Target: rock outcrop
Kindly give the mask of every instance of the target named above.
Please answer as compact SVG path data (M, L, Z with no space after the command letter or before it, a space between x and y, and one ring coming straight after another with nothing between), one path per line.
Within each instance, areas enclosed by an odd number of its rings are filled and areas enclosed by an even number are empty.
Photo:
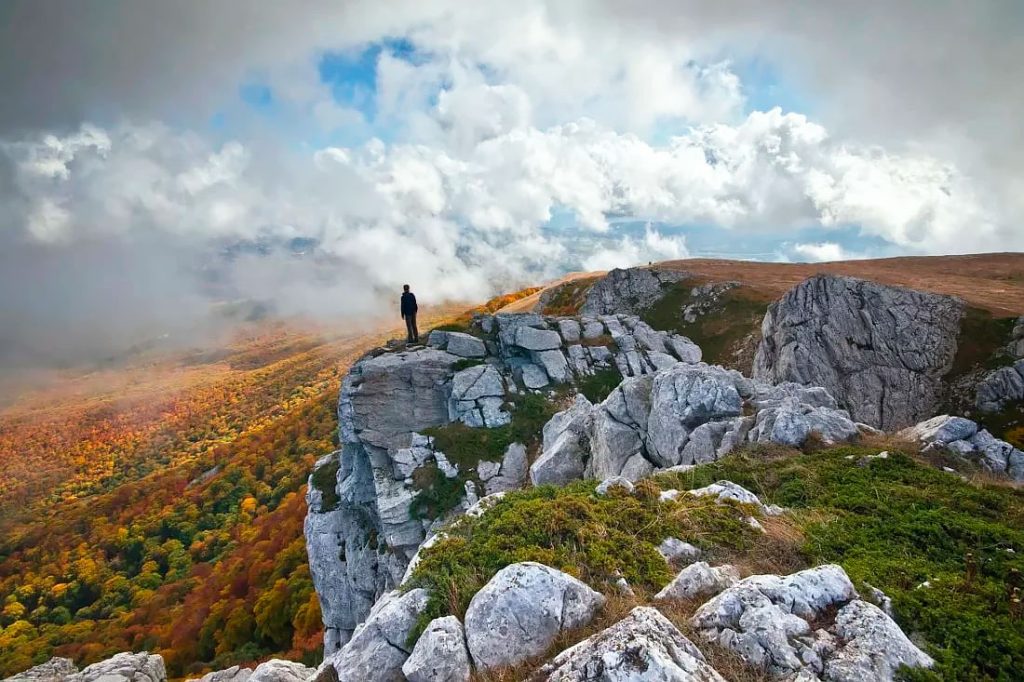
M1015 481L1024 481L1024 452L1003 440L997 439L985 429L980 429L977 423L963 417L940 415L903 430L897 434L900 438L922 444L925 450L934 449L944 449L958 456L975 463L994 474L1007 477Z
M409 640L417 621L427 604L428 594L424 589L414 589L404 593L395 590L383 596L373 607L365 622L357 628L349 641L338 651L325 657L321 670L329 666L333 668L340 682L389 682L402 679L402 668L412 652L413 647Z
M845 277L819 275L802 282L769 307L762 324L762 339L754 359L753 377L770 383L791 382L824 387L858 421L886 430L906 427L934 413L942 392L942 379L953 367L964 304L959 299Z
M468 682L471 674L471 666L462 625L455 616L448 616L431 621L418 640L411 654L402 667L402 672L410 682Z
M482 669L516 664L545 652L561 631L579 627L590 621L596 611L605 601L604 597L577 579L542 564L525 562L510 565L500 570L472 599L466 613L465 630L467 645L474 664Z
M603 479L619 476L635 481L660 468L711 462L746 442L771 442L800 447L812 434L826 444L854 440L861 430L822 388L785 384L774 386L750 380L736 372L717 366L678 363L652 376L631 377L623 381L601 404L593 405L580 395L570 408L554 416L544 428L542 454L530 468L533 484L564 483L581 477Z
M992 413L1001 411L1007 404L1024 400L1024 360L1018 360L1014 364L996 369L986 374L976 386L975 403L976 407L983 412ZM1019 341L1024 345L1024 339Z
M247 682L309 682L316 673L316 670L296 662L279 659L272 659L261 664L254 669Z
M704 639L733 650L752 665L763 667L778 677L802 674L806 680L821 679L831 681L892 680L898 666L930 667L933 661L904 635L896 623L879 608L861 600L845 572L838 565L823 565L787 576L765 575L750 576L712 598L697 610L690 621Z
M645 268L630 268L628 269L613 269L605 276L592 285L585 295L585 299L580 311L583 316L594 316L621 313L637 314L648 308L660 299L665 294L665 285L676 282L686 277L683 272Z
M431 331L426 349L375 351L355 364L344 380L339 400L340 450L317 462L308 487L305 531L312 576L320 598L325 629L325 651L329 654L339 651L379 597L399 584L411 559L438 519L416 517L417 471L434 466L447 478L461 477L468 487L462 510L472 505L478 497L520 487L527 479L527 452L521 443L510 446L500 462L480 461L472 470L460 471L421 431L457 421L475 429L506 426L513 417L509 403L516 394L572 382L606 369L627 376L647 376L663 367L700 359L700 349L686 338L654 330L633 315L609 315L598 318L552 318L530 313L476 317L471 334L449 331Z
M5 678L4 682L60 682L78 673L78 669L70 658L55 657L43 663L18 674Z
M124 652L105 660L90 665L79 671L70 659L55 657L46 662L14 676L6 678L5 682L166 682L167 678L163 658L159 655L142 652L136 653Z
M731 565L725 565L713 567L702 561L698 561L686 567L655 596L655 600L681 600L714 595L735 584L739 581L739 571Z
M725 682L723 678L709 665L700 650L657 610L649 607L637 607L619 622L562 652L540 670L534 678L552 682L625 682L629 680L662 680L668 682Z

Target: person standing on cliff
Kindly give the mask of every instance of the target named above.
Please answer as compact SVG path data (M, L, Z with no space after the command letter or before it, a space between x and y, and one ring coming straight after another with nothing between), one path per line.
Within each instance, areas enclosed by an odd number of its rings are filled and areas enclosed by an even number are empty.
M418 343L418 330L416 324L416 317L418 310L417 302L415 296L410 290L410 286L406 283L403 287L400 304L401 314L406 323L407 337L407 343Z

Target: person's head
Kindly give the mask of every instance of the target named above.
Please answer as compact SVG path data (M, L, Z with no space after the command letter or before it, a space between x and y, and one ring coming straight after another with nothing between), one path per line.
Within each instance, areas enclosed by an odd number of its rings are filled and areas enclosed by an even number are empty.
M409 292L410 290L410 285L406 284L404 285L403 286L403 291L405 292Z

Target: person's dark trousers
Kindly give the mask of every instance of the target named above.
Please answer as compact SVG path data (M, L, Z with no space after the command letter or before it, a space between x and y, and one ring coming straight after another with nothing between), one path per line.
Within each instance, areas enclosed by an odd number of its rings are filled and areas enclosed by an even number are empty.
M407 342L418 342L418 330L416 324L416 314L412 313L405 316L407 331Z

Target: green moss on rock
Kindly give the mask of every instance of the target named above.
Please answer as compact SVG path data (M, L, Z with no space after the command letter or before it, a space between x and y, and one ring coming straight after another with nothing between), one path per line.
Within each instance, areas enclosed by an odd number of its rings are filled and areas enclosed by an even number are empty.
M337 491L337 475L340 465L339 459L333 455L331 459L327 464L314 470L312 474L312 484L321 494L321 512L327 512L336 510L340 502L340 498Z

